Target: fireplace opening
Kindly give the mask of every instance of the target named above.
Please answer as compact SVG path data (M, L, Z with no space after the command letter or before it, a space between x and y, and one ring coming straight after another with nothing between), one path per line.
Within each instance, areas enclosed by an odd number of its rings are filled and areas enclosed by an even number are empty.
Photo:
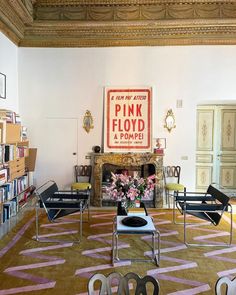
M134 173L138 173L142 177L146 177L150 175L155 174L156 177L155 182L155 190L153 194L153 200L149 201L151 207L159 208L162 207L162 183L163 173L162 175L163 167L163 156L155 153L143 153L94 153L92 158L93 164L93 190L92 194L91 203L94 206L102 206L115 205L117 203L107 198L107 194L105 194L106 186L111 184L111 172L117 173L123 170L127 170L130 174Z
M123 167L116 165L107 163L103 165L102 170L102 206L114 206L116 205L116 201L111 199L109 195L107 193L107 188L111 185L112 181L112 173L117 174L122 174L134 177L137 176L144 178L145 178L156 173L154 164L146 164L138 166L121 166ZM143 200L148 207L155 207L154 199L155 191L151 192L148 199Z

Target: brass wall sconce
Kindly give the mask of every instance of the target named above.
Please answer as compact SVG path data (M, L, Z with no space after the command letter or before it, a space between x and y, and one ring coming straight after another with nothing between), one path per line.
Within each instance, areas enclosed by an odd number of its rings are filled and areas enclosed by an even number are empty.
M169 109L167 112L167 114L165 118L165 123L164 127L167 128L168 132L171 132L172 129L176 127L175 123L175 119L172 109Z
M83 127L88 134L91 131L89 130L94 128L93 122L93 118L90 111L87 110L84 116L83 121Z

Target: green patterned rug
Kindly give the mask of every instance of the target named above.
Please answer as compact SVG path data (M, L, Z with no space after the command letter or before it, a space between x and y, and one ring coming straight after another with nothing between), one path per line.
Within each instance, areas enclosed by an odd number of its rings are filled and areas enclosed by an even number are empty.
M107 274L115 271L125 274L131 271L143 276L149 274L156 278L160 284L161 294L187 295L192 294L214 294L214 286L217 279L222 275L236 276L236 241L234 236L232 247L186 247L183 243L183 225L176 225L172 223L172 210L148 209L149 214L154 218L154 222L161 234L161 260L159 268L153 262L132 262L128 260L116 263L114 268L111 263L111 249L113 217L115 216L115 210L97 209L93 208L91 212L91 217L88 223L87 214L83 215L86 221L83 225L83 238L81 243L77 243L79 224L79 214L70 215L55 223L50 223L43 212L40 217L40 233L45 242L38 242L34 240L35 230L34 212L28 213L16 227L0 241L0 295L13 294L36 294L40 295L53 294L78 295L87 294L87 287L88 279L96 272ZM226 214L219 226L215 227L206 225L200 227L192 217L193 224L189 230L189 238L196 242L225 242L228 238L229 218ZM119 240L120 256L127 257L148 256L150 252L150 243L149 236L120 236ZM236 218L234 214L234 230ZM182 221L182 217L177 220Z

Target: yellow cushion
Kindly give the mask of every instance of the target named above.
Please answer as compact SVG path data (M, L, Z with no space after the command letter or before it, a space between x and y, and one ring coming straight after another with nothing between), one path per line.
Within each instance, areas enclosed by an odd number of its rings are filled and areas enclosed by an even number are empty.
M166 184L165 188L170 191L183 191L184 189L184 185L176 183L170 183Z
M86 183L82 182L81 183L77 182L75 184L74 182L71 186L71 189L74 190L82 190L91 189L91 185L90 183Z

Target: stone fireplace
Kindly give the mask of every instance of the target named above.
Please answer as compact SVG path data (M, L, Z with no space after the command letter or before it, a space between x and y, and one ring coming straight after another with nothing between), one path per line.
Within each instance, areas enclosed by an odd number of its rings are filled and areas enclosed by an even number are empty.
M116 168L125 169L132 171L141 172L141 170L144 177L148 176L148 169L149 165L153 165L153 172L156 176L156 186L154 196L154 207L162 207L162 178L163 160L163 156L153 153L94 153L92 156L94 169L93 172L93 176L94 181L93 186L93 197L91 201L92 205L97 206L102 206L103 197L102 189L102 185L104 178L104 167L108 168L111 165L115 166Z

